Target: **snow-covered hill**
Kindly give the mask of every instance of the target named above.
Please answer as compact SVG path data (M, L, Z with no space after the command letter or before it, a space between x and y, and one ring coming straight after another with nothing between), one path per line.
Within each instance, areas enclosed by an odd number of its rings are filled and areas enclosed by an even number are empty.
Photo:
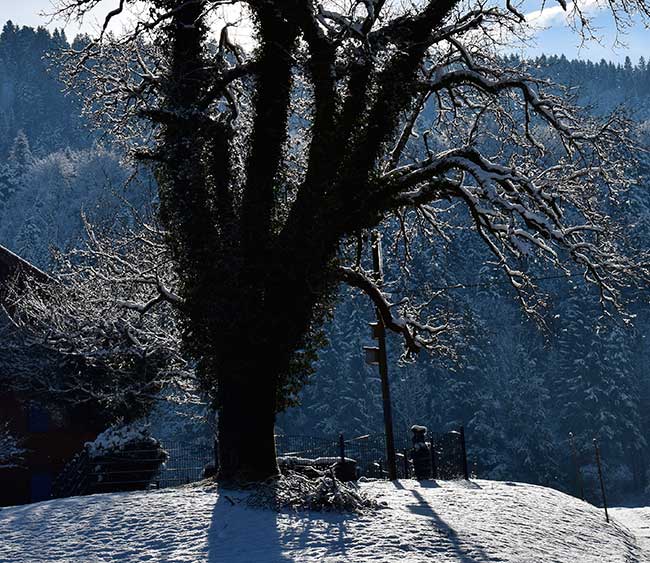
M242 493L223 491L204 485L151 492L123 493L64 499L0 510L0 561L4 563L44 562L87 563L104 562L251 563L417 562L456 563L512 562L521 563L636 563L645 560L630 532L615 522L606 524L602 510L546 487L480 480L471 482L420 482L405 480L394 483L374 481L360 484L364 491L387 504L384 508L358 516L329 513L279 513L244 507Z
M650 561L650 506L633 503L633 506L615 507L610 510L610 515L617 521L623 524L634 533L639 546L645 553L648 561Z

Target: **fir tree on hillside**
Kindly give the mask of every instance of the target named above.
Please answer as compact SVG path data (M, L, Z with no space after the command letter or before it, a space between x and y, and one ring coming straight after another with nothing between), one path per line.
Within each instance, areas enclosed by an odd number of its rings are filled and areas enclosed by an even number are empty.
M13 141L21 130L31 141L35 153L42 157L48 152L69 146L77 148L88 144L89 135L82 130L79 103L74 97L64 96L62 84L57 80L58 70L48 55L54 55L58 50L70 47L65 34L57 29L52 34L44 28L19 27L8 21L0 34L0 134L0 161L8 156Z

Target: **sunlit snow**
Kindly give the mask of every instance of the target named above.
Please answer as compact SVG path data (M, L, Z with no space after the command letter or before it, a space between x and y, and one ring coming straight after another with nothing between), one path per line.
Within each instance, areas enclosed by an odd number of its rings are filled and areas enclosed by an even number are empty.
M492 481L422 482L404 480L397 482L371 481L360 484L364 491L385 504L385 508L358 515L331 513L279 513L245 507L243 493L216 490L215 486L198 486L149 492L111 494L58 500L0 510L1 563L48 562L98 562L259 563L410 562L457 563L461 562L564 563L636 563L644 560L632 533L615 521L607 525L602 511L582 501L545 487Z

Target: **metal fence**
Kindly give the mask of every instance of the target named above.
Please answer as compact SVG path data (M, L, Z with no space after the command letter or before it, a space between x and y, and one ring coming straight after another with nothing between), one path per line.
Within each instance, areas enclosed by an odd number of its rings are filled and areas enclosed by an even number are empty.
M159 447L140 447L92 459L86 451L81 452L67 465L55 481L52 496L59 497L105 492L170 487L198 481L206 475L206 469L215 464L215 444L172 441L162 441ZM371 478L387 478L385 438L383 434L370 434L346 440L342 435L336 438L292 435L276 435L276 445L278 456L316 460L326 463L343 457L356 460L359 475ZM467 467L463 431L444 433L430 433L428 439L430 443L434 478L447 479L467 477ZM410 457L411 443L409 436L397 436L396 447L398 478L407 478L412 476Z
M464 429L461 427L459 431L455 431L444 433L434 433L432 437L432 448L433 470L435 478L444 479L464 478L468 480L469 474Z
M127 451L92 458L86 450L76 455L65 467L53 484L53 494L55 498L96 493L161 488L191 483L203 478L206 467L214 462L214 446L207 444L196 444L174 441L164 441L157 447L146 447L132 448Z
M194 482L203 478L207 467L214 464L215 456L214 443L191 443L176 441L163 441L162 446L168 457L154 478L155 486L159 488L174 486Z
M282 435L276 436L276 448L279 456L305 458L309 459L347 457L356 461L360 476L375 478L387 478L385 436L381 434L370 434L349 439L312 437L314 436ZM467 477L467 465L463 430L441 433L429 433L426 438L432 450L433 476L440 479L451 479ZM409 435L396 436L395 444L397 460L398 479L412 476L410 457L412 443Z

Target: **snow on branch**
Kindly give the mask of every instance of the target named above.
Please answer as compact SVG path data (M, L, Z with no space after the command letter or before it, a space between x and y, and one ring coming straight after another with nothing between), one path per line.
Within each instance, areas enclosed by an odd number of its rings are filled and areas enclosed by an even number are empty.
M229 330L253 333L252 326L281 326L287 340L274 348L290 351L302 347L304 334L292 329L324 316L332 284L325 283L330 264L345 252L348 241L394 217L406 258L415 233L427 235L417 241L446 244L464 233L478 233L518 293L527 311L536 311L535 280L528 270L550 265L572 275L579 271L598 288L603 305L619 310L623 288L646 277L649 260L626 247L625 226L613 220L612 208L627 185L630 123L622 114L593 119L572 104L573 91L551 84L523 62L501 57L505 46L527 41L532 28L518 1L438 0L404 3L369 0L336 2L289 0L244 3L255 24L251 39L257 48L240 49L230 40L228 24L217 42L210 39L210 13L229 2L204 0L169 2L151 0L129 33L89 43L68 54L66 78L87 96L86 110L139 157L156 167L165 237L142 230L112 242L99 236L64 260L58 287L41 287L28 298L21 323L38 327L50 345L120 371L154 358L174 366L168 373L185 370L179 347L181 331L197 360ZM437 346L446 325L418 321L417 307L407 303L391 304L362 268L361 250L354 269L341 269L335 276L369 294L388 328L402 334L409 350ZM614 19L649 12L645 0L608 1ZM305 290L299 322L281 314L286 306L285 289L291 296ZM60 0L63 14L83 16L98 0ZM462 222L447 221L448 209L463 215ZM585 4L575 1L570 9L582 18ZM214 381L223 376L213 367Z
M605 312L614 309L621 312L621 290L633 283L641 283L649 275L647 254L640 250L631 255L626 247L624 226L615 224L608 212L627 187L628 163L633 163L636 148L631 132L634 126L626 116L618 113L595 119L572 105L567 91L525 71L522 63L513 67L484 55L475 44L468 46L453 38L449 50L441 53L441 61L422 72L420 100L428 99L427 104L415 103L414 112L404 117L404 131L373 188L374 198L393 211L411 207L421 211L421 217L431 223L432 211L444 201L458 201L464 204L476 229L517 292L527 312L536 314L533 303L536 288L530 276L518 264L523 260L540 258L567 273L581 267L586 280L596 285ZM434 109L437 120L427 122L422 116Z
M0 362L13 357L11 387L68 401L99 403L120 414L134 408L134 403L144 404L153 401L161 390L167 388L187 389L193 385L193 369L181 353L177 314L183 302L176 292L177 281L163 239L164 234L151 224L120 232L102 232L85 219L86 243L79 248L55 255L57 268L46 281L34 279L10 289L7 297L14 327L4 338L5 347Z
M442 348L439 341L439 337L450 329L450 323L446 323L435 326L421 322L409 315L397 315L392 311L396 308L396 304L390 303L377 284L373 281L371 277L361 270L341 266L336 269L335 274L337 279L364 292L372 301L380 315L386 328L401 335L404 339L406 347L409 353L416 354L423 348L433 349Z

